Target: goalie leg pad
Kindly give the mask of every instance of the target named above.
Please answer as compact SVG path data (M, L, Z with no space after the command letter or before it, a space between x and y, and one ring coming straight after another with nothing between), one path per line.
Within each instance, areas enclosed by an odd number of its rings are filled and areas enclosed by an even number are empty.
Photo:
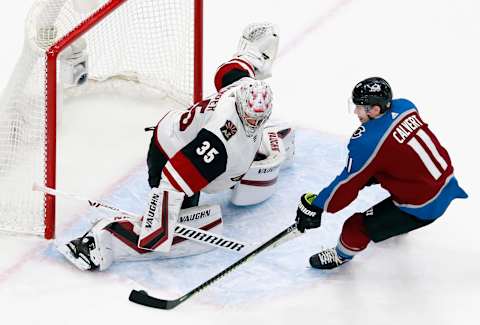
M231 202L236 205L243 206L257 204L271 197L276 189L276 183L279 176L279 171L283 166L287 158L287 153L282 139L279 133L280 128L272 125L267 125L263 131L262 142L256 158L245 175L235 186L232 191Z
M253 205L265 201L273 195L275 191L281 163L284 159L279 155L271 155L265 159L258 161L254 161L244 177L232 188L231 201L234 205L241 206Z
M194 228L198 228L216 234L223 234L223 221L220 206L218 205L205 205L181 210L177 226L182 233L190 237L195 237L199 239L201 235L200 235L188 230L184 231L181 230L181 226L184 225ZM180 257L201 254L216 248L193 241L177 236L174 238L171 253L168 257ZM204 238L205 241L212 240L215 238Z
M154 188L151 190L149 202L145 211L142 223L140 235L138 243L138 248L149 250L163 252L168 252L171 246L175 227L184 196L185 194L171 189L161 181L159 188Z
M107 269L115 261L134 261L180 257L201 254L214 249L214 247L195 242L178 236L173 236L171 249L167 252L160 252L143 249L136 246L139 240L142 224L142 220L124 216L119 216L112 218L101 219L83 236L75 239L65 244L58 244L56 249L70 262L81 270L102 271ZM223 223L220 206L216 205L208 205L180 210L177 226L185 225L195 228L199 228L217 234L221 234L223 230ZM192 231L186 235L197 236Z
M137 244L141 227L141 220L124 219L112 222L103 229L103 233L110 236L112 244L111 247L113 255L114 261L134 261L180 257L200 254L215 249L211 246L203 245L178 236L174 236L172 242L172 246L169 252L164 252L152 251L139 248ZM205 205L207 206L194 207L180 211L177 226L186 225L195 228L199 228L214 233L221 234L223 230L223 222L220 207L217 205ZM192 232L191 236L196 236Z

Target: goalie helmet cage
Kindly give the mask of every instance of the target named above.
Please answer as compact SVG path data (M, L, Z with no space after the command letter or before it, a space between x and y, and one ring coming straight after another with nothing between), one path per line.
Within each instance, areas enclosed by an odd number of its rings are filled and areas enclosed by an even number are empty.
M203 0L37 0L30 11L26 21L24 49L0 101L0 231L41 235L50 240L55 234L55 197L32 191L33 181L41 182L53 189L56 185L56 154L57 115L63 96L70 91L82 94L83 88L88 89L115 80L117 84L127 84L128 88L148 89L187 105L202 99L202 62ZM86 40L88 56L88 84L65 89L59 77L61 52L80 38ZM88 3L92 4L89 12L78 8Z

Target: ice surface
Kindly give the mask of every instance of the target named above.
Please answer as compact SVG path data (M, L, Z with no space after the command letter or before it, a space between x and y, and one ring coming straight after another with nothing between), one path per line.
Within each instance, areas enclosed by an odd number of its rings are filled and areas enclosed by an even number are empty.
M307 189L314 191L326 184L341 170L346 159L345 145L337 136L327 135L316 131L299 129L297 133L296 161L293 166L281 172L277 186L276 194L269 200L251 207L237 207L229 203L229 192L212 195L202 194L200 204L220 204L224 220L224 235L248 243L255 247L260 245L292 223L294 219L298 197ZM294 270L304 270L309 256L321 248L335 246L342 223L352 210L362 211L386 196L385 192L379 188L369 189L370 195L363 194L350 208L332 217L325 216L322 230L312 231L293 242L261 255L220 282L200 299L213 305L226 306L282 295L293 287L308 287L314 285L318 280L317 272L311 270L300 273ZM187 292L216 274L247 253L240 255L215 249L211 252L194 256L173 259L138 262L118 263L108 271L138 283L142 288L162 294L176 292L178 296ZM146 166L142 165L129 177L101 201L127 210L142 214L149 189L147 181ZM78 216L78 221L62 233L58 241L81 235L90 227L89 220L96 220L106 214L93 208L88 214ZM50 249L44 254L60 263L64 263L63 258L54 249ZM312 175L311 170L322 171ZM224 296L231 296L226 301Z
M172 311L166 312L136 306L126 301L131 288L145 287L154 295L177 296L213 275L238 256L223 252L214 252L201 256L171 260L118 264L105 273L81 273L68 264L52 248L52 243L36 238L0 235L0 294L1 324L123 324L130 323L220 324L269 323L374 324L478 324L480 296L480 253L478 207L477 126L479 115L477 102L480 49L480 4L477 0L439 1L344 0L308 1L242 0L240 8L232 15L232 1L208 0L205 4L205 94L213 92L212 77L216 67L234 52L239 34L247 22L268 20L278 23L281 33L280 53L270 81L275 95L274 118L290 120L299 127L297 158L294 167L281 174L278 193L269 201L252 208L235 208L228 204L226 194L217 197L203 196L202 200L220 200L225 217L225 233L242 240L260 243L292 222L297 199L304 191L318 191L339 171L345 160L345 143L358 122L346 112L346 101L352 86L365 76L380 75L391 81L395 97L406 97L416 103L422 115L451 155L459 181L469 194L469 199L454 202L443 218L428 227L368 248L351 263L331 272L321 272L307 267L307 258L324 246L334 246L343 220L356 209L364 209L385 194L373 188L362 194L354 205L338 214L324 216L322 227L273 250L261 254ZM65 107L63 135L63 174L59 178L59 188L97 199L104 199L137 212L143 211L140 196L146 188L142 158L148 139L144 134L135 132L146 123L136 119L135 108L129 101L85 98ZM23 19L32 1L0 2L0 31L4 45L1 58L0 89L4 87L20 51L23 40ZM96 212L80 203L59 200L60 212L58 229L59 239L84 232ZM94 134L102 130L102 136L114 135L115 125L132 130L120 139L112 138L109 147L96 147ZM89 117L98 115L112 119L108 129ZM97 154L104 163L98 167L90 157ZM150 104L144 104L153 121L156 115ZM74 138L86 129L83 139ZM103 177L92 173L100 168Z

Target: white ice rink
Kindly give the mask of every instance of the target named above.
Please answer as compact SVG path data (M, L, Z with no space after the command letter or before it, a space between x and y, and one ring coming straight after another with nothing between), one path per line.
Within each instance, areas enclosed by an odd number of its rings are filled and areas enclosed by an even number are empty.
M352 262L334 271L322 272L308 267L308 257L324 246L334 245L343 220L356 209L362 210L381 198L384 193L376 189L361 194L353 206L336 215L325 215L320 229L310 231L305 236L258 256L172 311L161 311L131 304L127 299L130 289L142 287L157 296L184 293L235 260L236 256L214 252L193 258L118 265L103 273L83 273L73 268L54 251L52 243L39 238L0 234L0 324L241 324L480 324L480 250L478 204L478 149L476 128L479 120L478 81L480 74L480 3L476 0L365 0L279 1L251 0L235 1L205 0L205 95L213 91L212 77L217 66L232 55L242 28L250 21L272 21L279 25L281 37L280 53L270 81L275 95L274 118L292 121L299 128L297 160L293 167L281 175L278 193L269 201L255 207L238 209L228 204L225 194L204 199L221 201L227 235L258 244L293 221L299 195L305 191L320 191L343 166L346 142L358 123L347 111L347 99L355 83L365 77L379 75L391 82L395 96L412 100L450 154L458 180L471 198L454 201L445 215L431 226L368 248ZM67 102L64 108L59 148L61 152L58 188L96 199L103 199L128 209L141 211L141 195L145 189L142 164L150 136L141 129L156 122L158 112L156 103L103 96L90 96ZM21 50L23 39L23 21L33 0L0 1L0 38L2 42L0 89L5 87ZM60 238L82 234L94 212L80 203L58 199L60 213L57 231Z

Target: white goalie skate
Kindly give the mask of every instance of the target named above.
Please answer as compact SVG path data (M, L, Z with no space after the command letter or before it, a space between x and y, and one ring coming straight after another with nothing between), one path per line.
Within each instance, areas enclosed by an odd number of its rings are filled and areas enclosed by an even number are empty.
M98 244L98 240L92 232L88 232L83 236L73 240L65 244L59 245L57 247L58 251L70 262L82 271L91 270L89 271L102 270L111 264L111 254L102 254L100 247Z

